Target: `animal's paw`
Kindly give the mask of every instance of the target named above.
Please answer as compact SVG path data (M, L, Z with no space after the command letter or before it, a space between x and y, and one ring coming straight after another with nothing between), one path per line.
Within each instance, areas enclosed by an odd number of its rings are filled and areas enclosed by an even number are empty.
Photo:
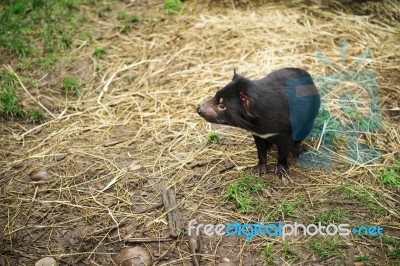
M284 179L289 178L289 170L288 166L283 165L279 164L281 165L277 165L276 170L275 169L276 174L279 178Z
M267 165L265 164L259 164L251 168L251 173L254 174L266 174L267 172Z

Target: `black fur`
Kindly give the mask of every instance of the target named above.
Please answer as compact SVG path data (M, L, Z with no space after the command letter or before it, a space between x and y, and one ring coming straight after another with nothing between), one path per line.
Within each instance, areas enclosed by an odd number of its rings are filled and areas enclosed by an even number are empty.
M278 146L278 157L277 172L278 176L284 176L288 171L287 156L291 152L298 156L301 151L301 141L307 137L311 130L320 105L320 98L310 75L304 70L296 68L285 68L273 72L261 80L251 80L235 72L232 81L216 93L215 97L198 108L197 112L209 122L228 125L245 129L253 134L258 153L259 163L252 170L262 173L266 172L266 159L267 151L273 143ZM297 88L303 89L303 95L298 95ZM291 105L289 106L288 94L289 90L290 94ZM266 138L265 134L276 134ZM296 126L292 131L292 124ZM312 98L304 98L310 95Z

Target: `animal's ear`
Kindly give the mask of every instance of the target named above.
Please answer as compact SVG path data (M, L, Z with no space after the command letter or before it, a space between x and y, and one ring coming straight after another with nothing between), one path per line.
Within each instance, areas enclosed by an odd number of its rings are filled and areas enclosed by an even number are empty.
M234 74L232 78L233 81L238 75L236 72L236 69L234 69Z
M241 103L247 114L248 113L249 113L250 108L251 104L249 97L243 92L242 91L239 93L240 101Z

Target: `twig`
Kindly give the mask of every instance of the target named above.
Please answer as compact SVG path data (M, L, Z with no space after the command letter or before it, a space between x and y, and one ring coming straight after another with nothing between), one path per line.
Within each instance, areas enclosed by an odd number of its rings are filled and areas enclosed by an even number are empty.
M140 238L141 237L137 238L129 238L125 239L126 242L135 243L142 243L159 242L167 242L174 241L174 239L173 238L165 237L144 237Z
M181 232L182 232L183 226L182 216L176 203L175 191L171 189L168 189L163 191L162 195L165 208L165 209L168 213L168 222L170 229L172 238L173 237L178 237Z
M161 201L160 203L156 204L145 209L134 213L137 213L135 214L145 213L161 207L164 205Z

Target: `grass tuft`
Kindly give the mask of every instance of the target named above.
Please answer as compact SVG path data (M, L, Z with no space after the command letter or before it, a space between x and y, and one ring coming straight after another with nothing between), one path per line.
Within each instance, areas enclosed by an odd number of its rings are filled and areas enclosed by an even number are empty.
M382 242L387 248L387 250L389 250L388 256L391 260L395 260L400 258L400 239L392 237L384 237L382 238Z
M220 141L220 137L218 133L214 132L213 132L209 134L207 140L208 143L214 144L219 142Z
M327 211L319 214L314 217L313 223L316 224L321 223L321 224L326 226L330 224L334 224L340 222L349 217L349 213L347 211L340 209L331 209Z
M183 6L181 0L164 0L164 8L170 16L171 15L175 15L181 12Z
M388 167L385 169L379 174L378 173L378 178L379 182L382 187L388 187L398 189L400 189L400 156L396 161L395 165L391 167Z
M276 264L276 260L273 257L273 250L274 252L273 244L267 243L263 251L264 261L265 264L268 265L272 265Z
M282 252L284 256L284 258L293 261L295 261L300 258L300 255L290 247L290 245L286 242L283 247Z
M394 250L390 251L390 253L388 255L389 258L393 260L398 259L400 258L400 248L395 248Z
M128 31L133 28L128 24L131 23L136 23L140 21L139 17L135 15L129 14L127 14L124 10L120 10L117 15L117 19L120 21L118 25L117 24L116 29L122 33L124 33L128 32Z
M27 111L23 108L21 106L17 98L15 87L17 82L16 77L12 74L8 72L4 71L0 71L0 117L11 116L19 116L23 117L27 115Z
M370 256L367 254L363 254L356 256L353 260L353 262L366 262L370 260Z
M128 18L129 21L133 23L136 23L140 21L140 18L138 16L134 15L129 15Z
M285 217L294 215L296 208L298 208L301 204L301 202L297 200L291 201L285 199L283 200L282 200L276 204L276 207L272 207L271 209L266 210L266 217L268 221L275 221L279 219L280 217L284 218Z
M265 183L261 179L248 175L247 175L238 181L228 186L223 198L224 201L232 200L237 206L240 213L246 213L251 212L255 210L255 205L256 205L254 200L252 200L252 196L257 194L266 190Z
M314 250L318 255L320 258L325 259L339 254L340 245L339 241L335 240L334 238L330 237L321 242L321 241L317 239L313 239L310 243L310 248Z
M63 79L63 83L62 87L65 92L67 92L71 93L76 94L76 95L80 93L80 83L76 78L69 76L71 77L66 77Z
M70 48L72 46L73 40L71 36L67 34L63 34L65 35L62 35L61 40L60 40L63 46L67 48Z
M93 54L97 59L101 59L105 57L106 56L106 52L103 48L99 47L96 47L94 50Z
M37 109L33 109L32 111L31 118L32 123L34 123L34 124L38 122L39 122L42 117L42 113L38 110Z
M298 203L296 202L289 202L285 200L278 205L277 211L285 216L289 216L294 214L294 211Z
M382 243L386 245L400 245L400 239L399 239L392 237L383 237L382 239Z
M125 20L126 16L126 15L125 11L121 10L122 11L119 11L117 16L118 20Z

